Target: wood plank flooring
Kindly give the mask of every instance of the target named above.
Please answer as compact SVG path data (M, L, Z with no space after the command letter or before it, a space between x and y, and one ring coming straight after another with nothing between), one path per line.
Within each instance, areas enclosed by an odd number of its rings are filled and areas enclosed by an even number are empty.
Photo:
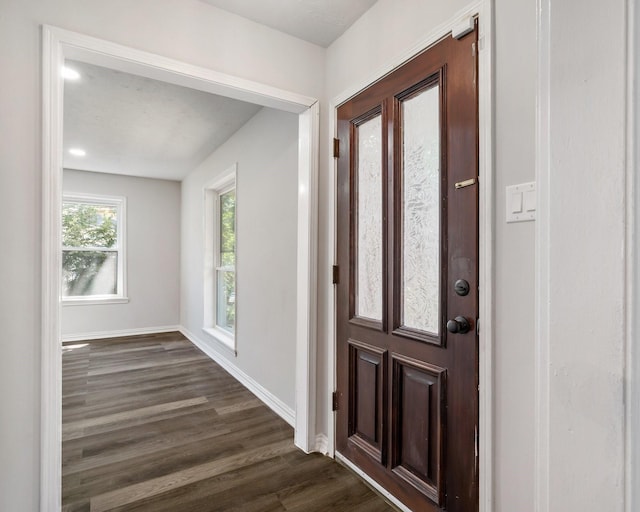
M148 336L79 342L63 346L63 477L62 488L63 512L147 511L160 512L326 512L385 512L395 510L350 472L330 459L319 455L306 455L293 445L293 429L223 370L195 347L178 332Z

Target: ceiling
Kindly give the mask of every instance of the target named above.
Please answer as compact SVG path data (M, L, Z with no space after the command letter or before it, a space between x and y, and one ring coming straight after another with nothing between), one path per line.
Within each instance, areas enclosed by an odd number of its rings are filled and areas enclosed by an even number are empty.
M64 105L64 168L174 180L181 180L260 110L260 106L188 88L76 61L67 61L66 65L80 73L80 80L65 80ZM86 150L86 157L76 157L68 152L72 147Z
M64 92L64 168L165 179L181 180L261 109L256 105L176 85L77 61L68 61L66 65L80 73L80 80L66 80ZM326 48L377 1L375 0L200 0L209 4ZM70 148L81 148L87 152L84 157L69 154Z
M323 47L327 47L335 40L374 4L378 0L201 0L211 5Z

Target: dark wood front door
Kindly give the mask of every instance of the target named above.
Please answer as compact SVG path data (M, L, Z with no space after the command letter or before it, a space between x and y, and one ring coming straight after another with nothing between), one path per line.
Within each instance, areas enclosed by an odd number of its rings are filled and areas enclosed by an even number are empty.
M459 40L447 37L338 108L338 213L337 363L338 371L337 450L414 511L472 512L478 510L478 341L476 328L478 311L478 181L477 29Z

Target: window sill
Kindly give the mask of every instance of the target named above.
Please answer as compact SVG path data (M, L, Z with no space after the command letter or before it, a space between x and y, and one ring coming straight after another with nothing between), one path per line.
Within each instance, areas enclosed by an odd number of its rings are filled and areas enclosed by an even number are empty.
M62 305L65 306L91 305L114 304L124 304L129 302L128 297L89 297L85 298L75 297L69 298L62 298Z
M210 328L203 328L204 332L213 338L227 349L231 351L235 356L237 356L235 340L234 336L226 331L218 327Z

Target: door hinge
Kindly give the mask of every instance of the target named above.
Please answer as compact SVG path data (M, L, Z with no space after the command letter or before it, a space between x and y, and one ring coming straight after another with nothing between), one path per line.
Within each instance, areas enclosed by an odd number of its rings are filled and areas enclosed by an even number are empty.
M339 158L340 148L340 146L339 139L335 138L333 140L333 157L335 158Z
M479 451L478 442L479 444L478 435L478 428L476 424L474 434L474 442L475 452L476 464L479 455Z
M333 265L332 270L332 283L335 284L339 284L339 266L337 265Z
M465 18L457 23L452 29L452 37L459 40L468 34L472 32L475 28L475 18L470 15Z
M476 335L479 335L480 333L480 320L478 317L476 320Z
M335 390L332 394L332 411L337 411L338 409L338 392L336 391Z

